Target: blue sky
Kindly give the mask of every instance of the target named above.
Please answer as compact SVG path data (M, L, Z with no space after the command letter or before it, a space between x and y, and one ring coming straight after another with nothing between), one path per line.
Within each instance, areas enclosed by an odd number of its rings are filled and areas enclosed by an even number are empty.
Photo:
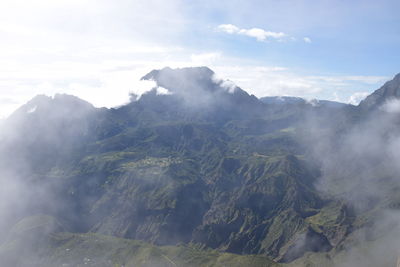
M228 53L241 57L253 58L269 64L279 64L294 68L300 68L307 71L332 74L377 75L392 75L400 71L398 64L400 55L397 51L400 43L400 17L398 13L400 6L400 1L372 1L368 0L358 1L315 1L218 1L218 4L207 4L209 8L203 9L204 3L191 5L188 10L195 21L194 25L196 29L189 43L195 46L196 36L200 36L204 40L201 44L209 48L213 46ZM312 41L311 45L298 42L277 43L273 42L260 44L243 36L224 36L215 33L211 33L208 29L213 26L228 23L247 29L256 27L275 32L284 32L293 37L300 38L307 35Z
M277 0L253 1L222 0L218 1L150 0L122 0L118 1L92 0L2 0L0 7L0 117L6 117L16 108L37 94L67 93L76 95L98 106L116 106L127 102L129 92L143 93L153 85L138 81L140 77L152 69L166 66L179 67L206 65L213 69L219 77L231 80L255 96L287 95L334 100L356 104L364 97L400 71L400 54L397 50L400 45L400 1L343 1L339 0L323 1L302 0L294 1Z

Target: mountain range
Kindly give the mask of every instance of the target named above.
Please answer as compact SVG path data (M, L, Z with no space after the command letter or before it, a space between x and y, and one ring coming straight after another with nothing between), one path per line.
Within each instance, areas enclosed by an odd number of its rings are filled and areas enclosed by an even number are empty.
M115 108L98 108L72 95L37 96L14 112L1 126L0 141L0 203L0 258L10 266L315 266L394 266L397 258L397 212L400 207L397 150L400 143L400 131L398 115L400 111L400 74L355 106L331 101L317 100L308 101L294 97L255 97L228 81L217 79L213 71L206 67L153 70L141 79L155 81L155 88L140 96L133 96L128 104ZM382 253L382 244L392 244Z

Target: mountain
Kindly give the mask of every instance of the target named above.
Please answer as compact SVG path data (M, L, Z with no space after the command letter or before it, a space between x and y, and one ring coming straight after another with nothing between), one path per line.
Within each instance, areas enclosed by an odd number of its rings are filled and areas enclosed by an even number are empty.
M0 247L0 255L3 266L39 266L43 267L52 266L142 266L150 267L159 266L173 267L178 266L194 266L198 267L217 266L234 266L277 267L281 265L274 262L263 256L254 256L238 255L207 250L202 250L193 246L166 246L160 247L141 241L120 238L92 233L74 233L62 232L58 229L53 227L55 219L48 216L36 216L26 218L17 224L13 229L13 239L10 245ZM29 231L39 233L43 237L47 231L49 240L35 238ZM32 225L36 226L34 230L26 230ZM19 251L14 250L17 245Z
M139 259L162 261L154 265L169 266L169 259L182 265L207 266L228 264L222 258L259 262L260 266L279 266L276 262L293 262L315 258L331 257L352 242L353 234L370 225L378 213L358 208L350 198L358 196L378 209L397 205L395 193L385 194L391 197L379 198L362 189L358 181L365 181L366 188L374 188L377 177L395 191L391 158L383 157L388 151L371 150L363 143L353 149L349 144L361 138L352 136L358 127L364 127L360 120L365 108L325 101L307 102L299 98L273 97L258 99L228 81L217 79L213 71L206 67L175 69L167 68L152 71L142 78L156 82L156 88L126 105L114 109L97 108L73 96L58 95L54 97L38 96L19 109L6 120L0 143L1 186L16 190L0 191L0 215L3 219L0 226L3 235L0 255L18 255L19 250L27 251L28 258L43 254L43 262L77 264L64 250L69 249L83 262L87 253L91 253L106 266L108 260L120 264L139 264ZM392 124L380 121L382 131L367 140L366 144L380 143ZM28 240L35 240L43 235L38 251L29 251ZM31 236L27 230L16 236L22 224L24 229L46 229ZM103 257L99 256L114 246L121 248ZM323 187L331 182L335 184L327 191ZM360 154L368 156L368 160L361 160ZM183 259L190 255L189 263Z
M283 104L289 105L300 104L306 104L307 101L305 99L298 97L280 96L267 96L269 97L264 97L260 98L260 101L266 104L278 104L276 105Z
M380 88L375 91L370 95L360 102L359 106L361 109L368 110L379 107L380 106L386 102L392 99L395 99L400 97L400 74L397 74L393 79L387 82Z
M243 101L252 101L249 99L256 100L255 96L251 97L246 92L229 81L225 81L218 79L213 71L207 67L199 67L176 69L172 69L167 67L160 70L154 70L142 77L142 80L151 80L155 81L157 85L166 89L175 94L179 94L196 101L197 103L199 101L198 97L209 97L209 94L215 94L215 97L227 98L231 95L237 98L242 98Z
M231 82L218 79L213 71L206 67L175 69L167 68L159 70L153 70L142 78L142 80L153 80L159 88L166 89L167 94L161 95L157 93L157 89L144 96L138 101L148 109L152 105L157 106L165 112L173 112L175 117L185 115L186 119L196 117L196 120L213 121L223 123L233 118L239 118L245 116L257 116L264 108L262 104L255 96L251 96L246 92L232 83Z

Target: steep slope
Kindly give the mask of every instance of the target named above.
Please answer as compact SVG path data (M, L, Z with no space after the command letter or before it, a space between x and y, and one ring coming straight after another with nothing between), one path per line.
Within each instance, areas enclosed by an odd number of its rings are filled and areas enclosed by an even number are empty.
M251 96L246 92L232 83L231 82L218 79L213 71L206 67L187 68L177 69L172 69L167 67L160 70L153 70L142 78L144 80L151 80L155 81L157 85L166 89L171 93L181 96L189 104L197 106L198 105L207 106L212 105L221 101L225 104L227 104L231 101L242 104L242 105L251 103L258 105L257 97Z
M168 95L159 95L155 89L138 101L147 108L158 108L158 110L170 115L169 119L173 116L175 120L180 118L197 120L222 124L234 118L247 118L253 116L257 116L266 109L263 104L254 96L249 94L229 81L219 80L215 75L213 71L206 67L200 67L196 68L188 68L176 69L166 68L159 70L153 70L141 79L148 80L153 80L160 87L168 90Z
M36 266L40 267L61 266L135 266L148 267L163 266L167 267L186 266L196 267L219 266L234 266L277 267L281 265L261 256L243 256L207 250L202 250L193 246L168 246L158 247L145 242L95 234L76 234L57 231L44 231L40 239L36 239L35 243L26 236L32 236L32 232L37 232L37 228L23 232L23 235L14 235L7 243L0 246L0 256L2 266ZM18 223L19 228L24 225L31 225L33 220L38 228L49 229L48 225L53 223L54 219L47 216L37 216L33 218L27 218Z
M3 134L0 149L2 170L7 170L4 181L14 180L24 185L24 189L7 198L3 207L20 203L21 209L6 215L8 228L27 215L44 214L52 216L70 232L93 233L81 237L101 234L123 238L142 240L158 245L196 244L200 247L240 254L259 254L284 262L291 261L308 252L324 252L340 246L353 228L355 219L352 209L344 201L322 193L314 187L321 175L321 158L310 157L310 147L303 136L314 138L309 132L311 120L318 131L325 132L333 128L343 133L349 124L343 119L354 112L353 107L346 105L310 105L301 101L278 104L270 99L261 101L232 84L217 79L209 68L195 68L175 69L154 70L142 78L155 81L158 86L167 89L169 94L157 94L157 88L126 105L115 109L97 109L85 102L70 96L38 97L22 107L5 122L10 134ZM69 233L67 239L80 238Z
M30 165L23 166L22 170L30 171L30 169L34 169L39 172L48 168L54 165L57 159L64 160L63 156L76 149L83 141L92 138L88 134L91 123L96 110L92 105L76 97L67 95L58 95L53 98L42 95L39 95L17 110L8 118L3 126L3 130L0 135L2 140L0 145L0 149L7 152L9 157L3 158L0 167L4 168L12 164L30 163ZM27 146L36 153L34 158L31 154L25 154ZM14 160L8 162L7 158ZM7 147L8 144L13 147Z
M393 99L400 98L400 74L397 74L393 79L387 82L380 88L375 91L365 99L364 100L360 102L359 107L363 110L370 110L375 108L376 109L377 108L386 102L391 100Z

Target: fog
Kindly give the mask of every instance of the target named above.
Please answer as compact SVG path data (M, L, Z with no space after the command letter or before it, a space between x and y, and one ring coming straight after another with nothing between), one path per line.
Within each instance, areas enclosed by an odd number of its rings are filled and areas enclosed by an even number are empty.
M57 167L70 159L71 155L67 155L72 151L79 151L79 146L89 138L89 119L95 110L92 105L75 97L64 95L58 95L51 97L41 95L36 97L14 112L1 126L0 143L0 239L2 250L0 257L4 263L10 266L27 266L31 260L34 265L37 252L46 247L46 236L54 231L69 230L62 225L72 225L81 218L75 217L73 204L65 200L65 193L60 189L65 185L65 181L57 177ZM22 250L18 252L18 256L7 252L11 244L19 244Z
M218 123L263 111L263 104L230 82L220 78L208 68L172 70L168 68L145 75L144 80L149 80L147 89L140 95L131 97L131 103L116 109L99 109L84 101L69 95L38 96L16 111L0 125L0 247L15 242L24 242L24 249L19 258L14 255L0 255L12 265L24 266L47 245L48 239L39 238L59 231L78 232L97 232L136 239L142 239L160 245L190 242L195 227L200 224L208 203L198 201L204 183L196 183L189 187L169 188L167 193L162 190L175 178L163 167L183 163L182 159L169 154L168 146L178 150L185 143L184 138L174 140L174 128L163 128L162 120L197 119L202 122L213 119ZM390 99L372 110L364 110L360 107L350 106L323 109L313 102L304 111L302 119L295 125L300 125L298 142L304 147L306 158L320 169L320 176L314 186L324 198L343 201L353 213L351 218L353 227L338 247L329 252L337 267L352 266L394 266L400 247L400 214L398 210L400 203L397 193L400 188L400 118L400 104L398 100ZM141 140L151 140L152 136L146 132L146 120L140 124L134 116L147 116L141 109L143 104L150 104L151 113L146 119L161 123L155 128L164 134L165 139L143 144L139 148L146 152L145 158L126 148L120 139L103 146L101 140L116 137L127 138L130 145L136 144ZM156 205L172 206L174 201L187 204L177 217L167 217L173 227L163 228L159 226L166 220ZM107 155L109 151L120 151L128 161L115 170L108 165L119 155ZM305 235L299 237L293 249L305 247L307 242L317 249L318 241ZM139 189L146 192L145 196L162 195L165 199L156 199L151 205L133 193ZM141 132L130 132L130 137L120 136L122 129L143 125ZM29 222L37 229L30 239L31 225L17 222L30 216ZM193 128L182 129L183 135L193 135ZM108 167L113 171L107 175L114 178L106 181L106 171ZM164 150L158 155L156 146L161 146ZM126 185L133 188L133 192L123 190ZM73 172L77 165L82 173ZM113 205L118 205L119 211L113 211ZM124 121L119 120L119 114L124 114Z
M400 250L400 226L398 190L400 189L400 137L399 102L395 99L389 99L381 105L366 111L359 107L353 107L344 112L326 115L311 115L307 117L305 125L306 130L302 142L307 148L313 161L319 162L321 169L321 176L316 183L316 187L324 196L332 197L344 202L354 213L353 229L349 236L343 241L342 250L337 250L338 255L335 259L336 265L341 267L348 266L356 267L360 266L395 266L396 260Z

